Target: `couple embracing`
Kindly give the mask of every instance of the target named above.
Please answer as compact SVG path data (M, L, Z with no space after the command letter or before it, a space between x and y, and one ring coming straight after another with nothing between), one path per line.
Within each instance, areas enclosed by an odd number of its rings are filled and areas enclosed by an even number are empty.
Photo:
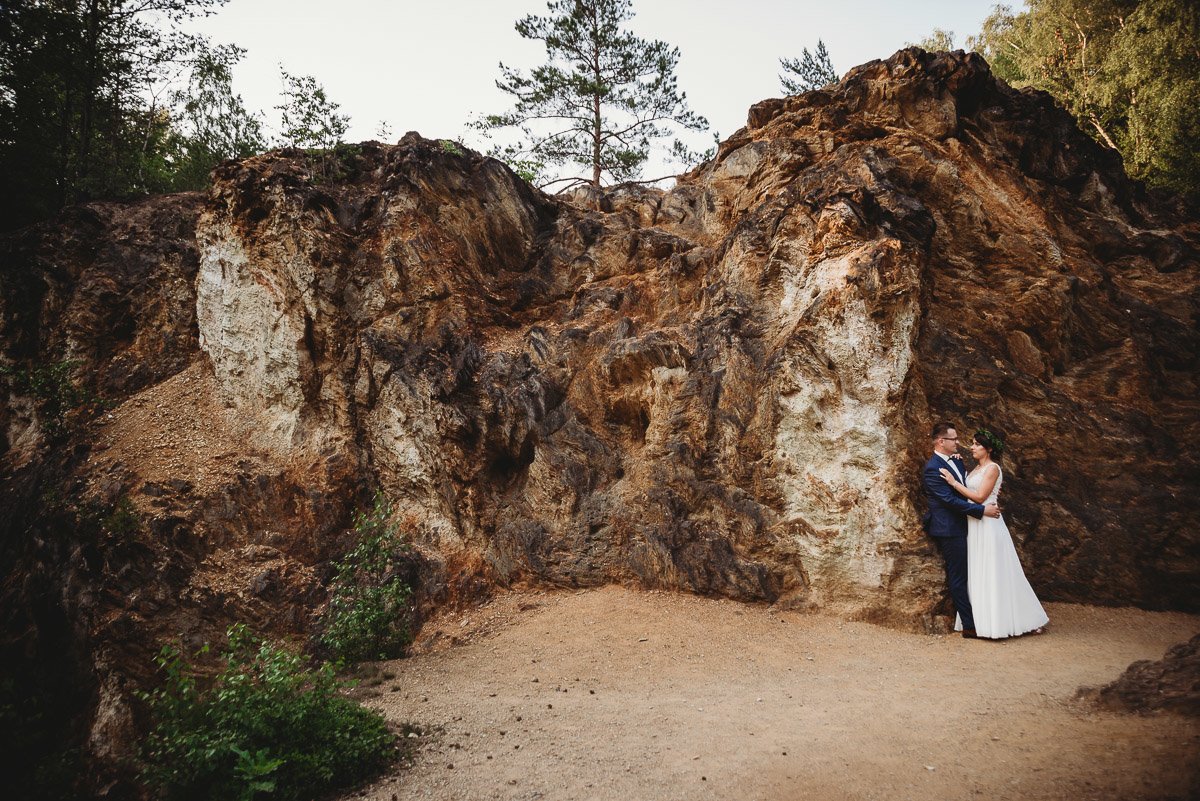
M959 436L951 423L939 423L932 431L934 453L924 467L922 479L930 508L923 521L926 532L936 540L944 560L950 594L958 614L955 627L964 637L997 639L1029 633L1041 633L1048 618L1025 576L997 501L1003 477L998 461L1005 447L1001 438L985 428L976 432L969 448L977 466L968 473L958 452Z

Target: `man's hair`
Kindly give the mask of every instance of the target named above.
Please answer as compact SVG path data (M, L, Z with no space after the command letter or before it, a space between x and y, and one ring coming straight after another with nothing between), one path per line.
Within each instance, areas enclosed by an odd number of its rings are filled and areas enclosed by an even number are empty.
M935 440L947 434L949 430L956 429L956 426L952 423L944 421L936 423L932 430L931 438Z

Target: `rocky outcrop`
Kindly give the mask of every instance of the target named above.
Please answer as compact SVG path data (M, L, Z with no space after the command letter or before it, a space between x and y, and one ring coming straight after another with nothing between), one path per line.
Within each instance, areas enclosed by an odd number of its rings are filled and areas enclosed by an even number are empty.
M923 629L944 627L942 565L917 523L923 504L916 476L935 418L1002 429L1010 442L1003 503L1033 584L1044 599L1195 609L1200 575L1197 514L1188 502L1198 492L1198 222L1145 193L1044 94L1015 91L994 80L978 56L909 51L853 69L838 86L753 106L747 124L671 191L618 186L591 209L537 193L498 162L410 134L396 146L364 144L337 181L315 182L302 153L283 151L221 166L210 194L81 208L60 222L7 238L0 330L6 364L72 359L74 377L108 399L112 407L51 451L37 401L12 384L5 404L7 513L4 601L19 647L38 649L38 597L71 625L97 721L134 720L120 685L146 675L151 646L175 633L211 638L232 618L303 635L319 614L329 560L345 549L351 511L380 489L413 545L421 606L462 603L516 581L578 586L615 582L720 595ZM49 510L36 502L51 484L65 501ZM77 525L87 503L100 510L93 525Z
M194 227L203 199L195 194L165 196L131 204L99 204L69 208L54 224L34 227L0 238L0 336L7 370L69 362L77 380L102 397L119 400L176 374L197 357L195 283L198 256ZM35 420L34 393L14 383L10 374L5 401L0 404L0 449L8 469L28 463L43 443L47 419Z
M1118 680L1097 690L1085 691L1084 695L1110 708L1143 713L1162 711L1170 711L1200 717L1200 634L1189 641L1171 647L1160 661L1142 660L1132 663Z

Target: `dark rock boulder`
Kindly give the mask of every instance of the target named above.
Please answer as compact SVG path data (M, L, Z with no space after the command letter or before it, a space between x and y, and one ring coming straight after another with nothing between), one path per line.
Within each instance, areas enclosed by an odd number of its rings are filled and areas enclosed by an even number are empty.
M1142 660L1130 665L1119 679L1094 692L1096 702L1109 707L1134 712L1170 711L1195 716L1200 715L1200 634L1187 642L1178 644L1169 649L1160 661Z

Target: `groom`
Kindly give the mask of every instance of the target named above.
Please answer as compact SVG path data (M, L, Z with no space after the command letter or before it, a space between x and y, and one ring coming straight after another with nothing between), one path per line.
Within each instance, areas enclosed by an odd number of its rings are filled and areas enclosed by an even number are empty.
M950 594L963 626L962 637L976 638L975 627L968 593L967 578L967 514L977 518L984 516L999 517L1001 512L996 504L980 505L958 495L938 472L943 466L959 477L960 482L966 483L966 472L957 453L958 437L955 427L948 422L940 422L932 429L934 453L924 467L922 479L930 508L922 520L926 533L935 538L944 560Z

